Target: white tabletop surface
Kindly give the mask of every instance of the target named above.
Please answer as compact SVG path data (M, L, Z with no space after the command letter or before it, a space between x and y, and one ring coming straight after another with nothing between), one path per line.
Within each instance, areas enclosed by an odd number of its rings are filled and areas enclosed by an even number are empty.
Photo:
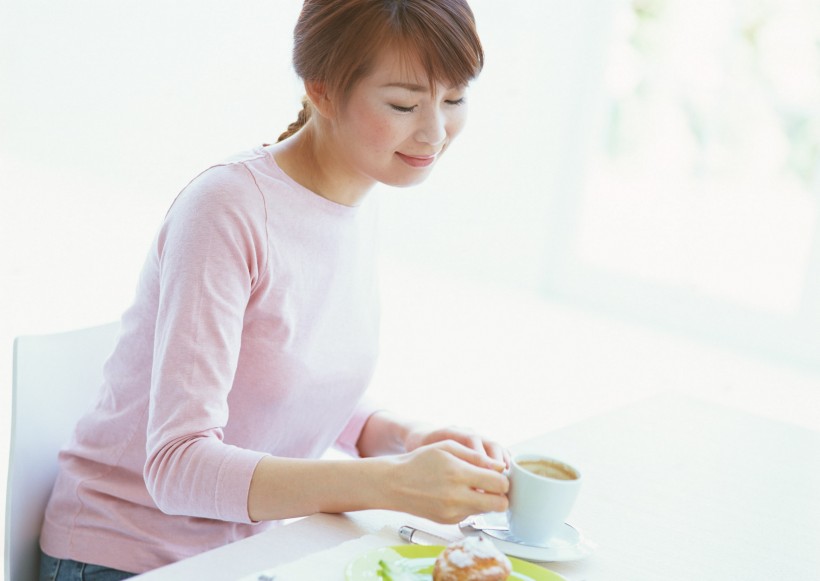
M584 485L570 520L598 545L596 552L585 560L545 565L570 580L669 580L720 579L813 581L820 578L820 438L818 432L679 395L667 393L514 445L514 451L538 451L554 454L574 463L583 471ZM456 527L442 527L398 512L366 511L341 515L316 515L140 576L147 581L190 579L238 579L254 572L301 559L359 537L409 524L447 535L458 535Z

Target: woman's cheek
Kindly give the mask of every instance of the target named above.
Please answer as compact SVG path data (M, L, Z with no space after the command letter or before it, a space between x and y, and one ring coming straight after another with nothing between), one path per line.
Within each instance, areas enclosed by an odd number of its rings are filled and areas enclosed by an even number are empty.
M454 114L451 120L448 124L447 133L451 140L458 136L465 127L467 119L467 114L466 105L461 105L457 113Z

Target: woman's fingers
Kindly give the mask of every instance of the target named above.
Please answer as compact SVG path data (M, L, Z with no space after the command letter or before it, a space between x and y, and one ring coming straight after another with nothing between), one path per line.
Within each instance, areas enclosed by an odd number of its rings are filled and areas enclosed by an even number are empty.
M498 471L509 467L510 460L508 451L498 443L484 438L472 430L454 426L432 429L424 427L414 431L407 446L408 452L422 446L447 441L456 442L495 461L487 466ZM481 462L467 459L473 463L481 466Z
M499 468L504 464L488 457L483 451L477 451L451 439L424 446L396 460L401 467L401 476L392 482L402 491L398 504L398 509L440 522L455 523L473 514L506 510L509 482Z
M468 446L461 442L454 440L446 440L439 443L440 446L456 457L478 467L488 469L497 472L502 472L506 467L502 453L495 451L494 454L488 453L483 443L477 447Z
M461 483L468 488L486 493L505 495L508 491L509 483L507 477L502 474L504 467L503 462L491 458L482 451L477 451L452 440L448 440L432 446L453 455L457 461L461 461L457 467L462 477Z
M471 515L476 514L480 514L490 512L503 512L507 510L508 506L508 499L506 495L500 494L494 494L478 490L474 492L472 500L473 508L458 518L458 522Z
M484 442L485 453L490 457L498 461L504 465L504 469L508 469L511 465L511 457L509 452L506 448L495 442L491 441Z
M459 521L471 514L506 511L508 503L506 495L509 490L509 480L502 472L504 466L501 462L491 459L483 451L477 451L455 442L450 441L441 444L441 449L452 455L460 476L459 484L464 503L462 513L458 516Z

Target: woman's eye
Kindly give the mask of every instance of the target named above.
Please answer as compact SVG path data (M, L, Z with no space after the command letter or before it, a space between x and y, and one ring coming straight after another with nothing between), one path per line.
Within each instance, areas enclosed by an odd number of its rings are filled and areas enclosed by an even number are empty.
M461 98L453 100L446 100L445 102L449 105L457 106L465 103L465 99L466 98L462 97Z
M395 110L399 112L405 113L409 113L416 109L416 106L413 106L407 107L394 104L389 105Z

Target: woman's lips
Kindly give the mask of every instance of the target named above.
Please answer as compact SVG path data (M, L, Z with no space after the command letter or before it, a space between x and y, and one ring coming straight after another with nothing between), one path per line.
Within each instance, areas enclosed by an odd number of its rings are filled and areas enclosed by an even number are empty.
M425 156L412 156L396 152L397 156L403 161L412 167L421 168L427 167L431 165L436 161L437 154Z

